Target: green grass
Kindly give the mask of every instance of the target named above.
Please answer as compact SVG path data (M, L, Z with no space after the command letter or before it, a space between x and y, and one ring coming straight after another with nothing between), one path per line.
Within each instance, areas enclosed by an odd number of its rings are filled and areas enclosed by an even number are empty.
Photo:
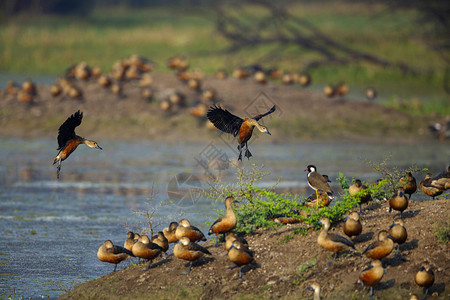
M38 74L62 74L67 67L74 63L84 61L110 71L113 62L136 52L158 63L157 71L166 71L165 62L168 57L178 54L186 55L194 68L200 68L207 73L212 73L220 68L230 69L236 65L255 63L256 59L269 51L273 46L266 46L244 50L232 55L219 52L230 44L216 33L213 12L206 8L183 8L157 7L135 9L120 6L94 10L90 15L82 19L75 17L39 16L17 16L0 27L0 72ZM305 19L336 40L356 49L369 52L392 61L405 62L420 70L435 69L434 75L403 75L400 70L384 68L364 63L355 63L344 66L327 65L311 71L314 84L320 85L345 81L349 83L351 91L361 91L368 86L375 86L384 104L416 115L431 114L445 115L449 113L448 97L442 87L444 63L437 54L429 50L422 38L425 29L415 23L416 17L413 12L390 11L381 5L367 5L342 2L313 3L294 4L291 11L297 16ZM305 62L319 58L317 54L294 47L283 47L283 52L264 63L269 66L276 66L288 71L300 71ZM263 11L253 9L248 11L247 24L262 17ZM395 99L403 99L399 105Z

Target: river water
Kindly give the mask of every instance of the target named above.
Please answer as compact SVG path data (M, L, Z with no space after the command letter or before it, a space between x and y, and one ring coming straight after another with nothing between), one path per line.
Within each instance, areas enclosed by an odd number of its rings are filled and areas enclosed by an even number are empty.
M26 298L57 297L76 284L102 276L112 271L115 266L97 261L96 252L106 238L122 246L128 229L139 231L145 227L146 218L137 213L157 208L155 218L163 223L155 229L160 230L172 220L177 221L184 217L205 232L209 229L205 222L216 217L213 209L223 207L223 199L213 201L190 194L190 190L208 187L207 174L213 174L228 182L232 182L236 176L234 164L215 164L229 158L233 163L236 159L235 147L228 147L228 142L217 137L209 143L115 142L111 141L99 142L104 151L95 150L82 146L63 163L61 180L56 180L56 170L52 163L56 150L56 140L0 139L0 227L2 234L0 241L0 297ZM264 165L264 170L270 172L259 185L270 186L280 179L278 187L297 190L306 196L312 192L306 185L304 168L309 164L316 164L320 173L329 175L333 180L333 186L337 187L336 178L339 171L347 176L372 181L380 177L365 161L380 162L389 154L388 166L405 168L414 164L419 168L427 167L433 173L440 172L450 161L450 148L448 144L434 143L409 144L299 143L280 145L259 144L257 139L250 147L254 155L250 162L246 160L239 165L250 170L253 163L258 167ZM423 194L415 194L412 199L424 199ZM128 265L127 261L119 265L118 270ZM418 181L423 178L423 174L417 174Z

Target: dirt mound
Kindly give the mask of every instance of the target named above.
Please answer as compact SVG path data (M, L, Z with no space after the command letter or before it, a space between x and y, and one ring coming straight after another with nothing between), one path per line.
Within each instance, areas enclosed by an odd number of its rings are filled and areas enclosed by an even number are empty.
M62 295L60 299L154 299L195 298L200 299L257 298L272 299L276 298L293 299L312 298L312 292L304 289L312 282L321 284L322 296L326 299L368 299L368 291L362 289L358 281L359 274L371 262L360 254L376 237L379 230L388 229L393 219L394 213L388 213L388 202L370 204L362 214L363 234L355 239L357 254L346 253L340 256L331 266L326 265L331 259L331 254L316 244L319 232L307 227L305 235L293 233L296 229L305 227L301 224L285 226L275 230L259 230L255 233L246 237L251 248L255 253L255 264L244 268L242 279L237 278L238 271L228 269L233 265L228 259L223 244L215 248L211 243L205 243L212 255L197 262L189 275L180 274L186 269L186 262L179 260L172 255L155 263L153 268L144 272L145 265L132 266L79 285L67 294ZM448 245L437 240L433 226L437 221L448 219L450 205L448 200L441 200L418 202L412 201L403 215L408 234L408 240L400 247L402 258L395 258L393 253L382 261L388 271L375 289L375 295L380 299L408 299L413 292L421 297L422 291L414 282L414 276L424 259L430 262L435 274L435 282L430 291L431 299L448 299L449 293L446 286L450 281L450 263L448 253ZM343 234L342 223L332 225L332 232ZM105 265L105 273L113 269L113 265Z
M215 133L190 116L190 108L201 99L201 94L191 89L173 74L161 73L152 73L153 82L151 86L154 97L150 100L142 99L138 80L121 82L122 92L120 96L112 93L111 88L104 88L92 79L88 81L76 80L72 84L82 91L82 98L74 99L67 95L51 97L51 86L37 86L37 94L32 103L20 102L16 96L7 94L6 91L0 92L0 134L7 136L34 137L39 136L55 136L59 125L71 114L79 109L86 114L79 134L87 133L92 138L116 138L120 136L127 139L176 139L188 136L190 140L199 140L208 138ZM277 82L269 82L265 85L259 84L251 78L242 80L234 78L229 78L222 80L211 77L207 77L202 80L202 89L212 88L217 91L218 101L242 117L255 115L276 104L278 109L269 120L262 120L268 124L275 139L356 138L373 138L390 136L396 139L410 139L418 136L420 132L426 132L427 120L415 118L407 114L364 100L362 94L360 99L351 99L343 97L326 98L321 91L303 88L298 85L287 86ZM167 98L170 93L176 91L186 96L186 104L168 112L161 111L160 102Z

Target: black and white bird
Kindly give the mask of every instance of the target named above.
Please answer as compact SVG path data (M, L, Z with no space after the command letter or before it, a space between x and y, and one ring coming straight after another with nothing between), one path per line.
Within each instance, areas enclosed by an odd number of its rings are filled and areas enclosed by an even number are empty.
M319 199L317 194L319 190L320 191L327 193L328 195L332 200L333 196L333 192L330 185L328 183L328 178L318 173L317 170L316 166L312 165L308 165L305 171L308 171L307 178L308 185L316 192L316 199ZM317 200L317 205L319 204Z

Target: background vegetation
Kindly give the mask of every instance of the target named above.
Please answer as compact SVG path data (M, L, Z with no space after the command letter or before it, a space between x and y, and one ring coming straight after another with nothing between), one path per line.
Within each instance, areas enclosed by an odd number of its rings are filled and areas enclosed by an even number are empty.
M229 51L234 42L218 33L217 8L203 1L180 2L146 1L68 1L54 0L50 1L18 0L1 2L0 9L3 23L0 27L0 72L39 74L61 74L69 65L85 60L91 65L97 65L107 72L115 61L136 52L157 62L159 71L166 71L165 62L168 57L178 54L187 55L193 68L199 68L210 74L220 68L231 69L236 66L260 63L268 67L276 66L287 71L301 72L312 62L321 57L320 53L291 44L283 45L266 44ZM408 5L398 0L395 6L381 2L376 4L356 1L296 1L289 4L289 13L299 18L345 46L394 62L407 65L418 72L410 74L401 68L381 66L361 60L350 61L344 64L323 64L307 71L312 75L314 88L320 88L326 83L336 84L343 81L349 84L352 92L361 93L366 86L375 86L384 104L416 114L449 114L448 95L445 91L449 84L448 47L448 18L441 22L442 15L426 16L428 6L424 7L413 1ZM252 3L247 3L236 18L252 28L268 13ZM445 2L433 1L428 5L445 16L449 9L440 9ZM230 12L235 4L231 1L221 1Z

